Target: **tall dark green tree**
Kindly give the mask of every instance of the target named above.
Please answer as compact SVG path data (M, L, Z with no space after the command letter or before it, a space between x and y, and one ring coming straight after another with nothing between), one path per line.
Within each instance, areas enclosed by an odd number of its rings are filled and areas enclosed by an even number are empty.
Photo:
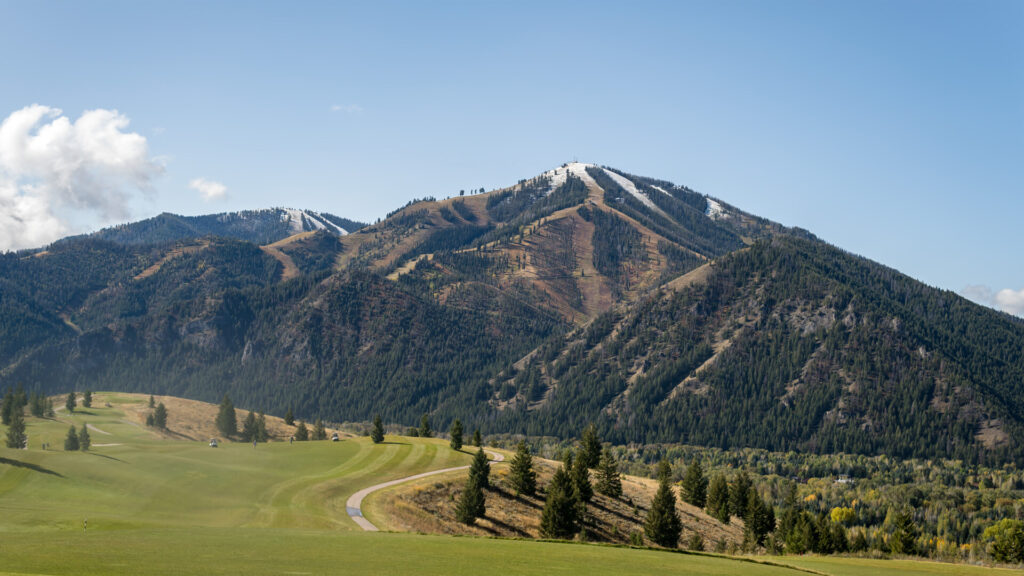
M577 458L582 459L586 468L595 468L599 465L602 452L601 442L594 424L590 424L583 431L581 442L581 447Z
M723 523L729 523L730 518L729 489L726 478L720 473L714 475L711 481L707 496L706 506L708 514L714 517Z
M581 518L585 508L586 504L590 502L593 497L593 489L586 461L581 453L574 461L571 471L571 476L573 484L574 493L581 510Z
M291 408L289 407L285 415L284 420L285 424L290 426L294 426L294 418L293 413Z
M33 393L30 398L29 405L31 415L38 418L44 417L46 413L47 399L42 393Z
M671 475L671 470L667 461L662 461L658 469L659 487L651 503L644 526L646 537L658 545L663 547L674 548L678 546L678 542L682 529L682 524L676 509L676 497L670 483Z
M378 444L384 441L384 431L381 417L379 414L375 416L370 436L373 443Z
M556 472L547 488L547 495L541 518L540 532L543 537L557 539L570 539L577 531L577 516L578 510L570 476L563 465Z
M234 406L228 395L225 395L219 407L216 423L217 430L226 438L234 436L238 433L237 418Z
M486 504L485 496L481 487L477 481L471 477L467 480L456 507L456 517L459 522L470 525L474 524L477 518L483 517L486 513Z
M533 468L533 458L529 448L525 440L521 440L517 446L517 450L510 464L510 485L517 495L526 495L531 496L535 494L536 490L536 473Z
M267 442L269 439L269 433L267 427L266 418L264 413L260 413L257 418L256 429L256 440L259 442Z
M490 466L486 453L480 448L476 453L470 467L469 475L471 480L477 482L482 489L486 489L490 487L490 478L489 480Z
M78 440L79 450L84 451L88 451L91 446L91 438L88 429L87 424L83 423L80 430L78 434Z
M321 419L318 418L315 423L312 433L312 440L316 440L318 441L327 439L327 435L324 423Z
M167 410L163 402L159 402L154 410L153 415L153 426L160 429L167 429L167 419L168 415Z
M86 408L91 408L92 404L92 391L88 389L84 392L82 402L82 406Z
M2 424L6 426L10 424L15 401L14 393L9 388L3 397L2 412Z
M603 452L599 466L597 487L597 491L602 494L611 498L619 498L622 494L622 490L621 475L618 466L609 448L605 448Z
M450 430L450 445L452 449L457 451L462 449L463 443L463 427L459 419L455 419Z
M148 406L151 410L155 408L155 400L153 394L149 396Z
M69 413L73 413L77 406L77 402L75 392L73 391L68 394L66 399L65 408Z
M775 529L776 524L774 510L761 497L756 488L752 487L748 491L746 514L744 518L745 530L745 539L749 545L764 546L766 536Z
M895 519L895 529L890 539L890 545L891 551L895 554L914 555L917 553L916 546L917 528L909 509L903 508L897 512Z
M70 427L64 443L64 451L77 451L79 448L79 441L77 432L73 424Z
M25 446L26 438L26 424L21 410L15 410L11 413L6 436L6 444L7 448L20 449Z
M250 411L247 415L243 423L241 435L243 442L251 442L256 439L257 429L257 421L255 411Z
M747 507L749 492L753 485L752 481L746 471L741 471L734 479L729 489L730 499L730 509L731 515L741 518L745 518L747 514Z
M296 429L294 436L297 441L309 441L309 431L304 421L300 421Z
M423 414L421 420L421 424L418 433L419 437L428 438L433 437L433 432L431 428L430 419L428 414Z
M682 485L682 497L684 501L699 508L703 508L706 503L708 482L703 472L703 469L699 460L695 458L687 468Z
M474 430L472 441L472 445L475 447L482 447L482 437L479 428Z

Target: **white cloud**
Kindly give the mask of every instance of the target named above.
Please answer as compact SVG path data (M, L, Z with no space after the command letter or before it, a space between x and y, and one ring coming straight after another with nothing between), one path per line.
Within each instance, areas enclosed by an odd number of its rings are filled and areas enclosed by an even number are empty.
M210 201L222 199L226 197L227 189L225 185L221 183L203 178L197 178L190 181L189 186L190 188L199 192L205 201Z
M331 106L330 110L333 112L345 112L351 114L361 113L364 109L362 107L356 104L352 104L342 105L336 104Z
M137 133L125 132L130 120L115 110L98 109L84 112L74 123L58 109L40 105L33 105L11 113L0 125L0 250L34 247L53 241L65 234L78 231L67 215L72 214L81 219L95 218L101 225L128 217L127 203L138 192L149 192L151 180L164 172L163 164L150 156L146 139Z
M1024 289L1016 291L1011 289L1004 289L997 292L987 286L981 285L970 285L960 291L961 295L975 302L998 309L1010 314L1024 317Z

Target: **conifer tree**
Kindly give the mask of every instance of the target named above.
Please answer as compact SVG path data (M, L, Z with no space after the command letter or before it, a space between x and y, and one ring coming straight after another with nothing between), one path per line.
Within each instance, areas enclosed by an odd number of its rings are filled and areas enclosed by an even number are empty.
M6 448L19 449L24 448L27 439L26 432L26 425L21 410L12 410L6 436Z
M2 420L0 420L4 426L10 425L13 409L15 403L14 394L9 388L3 398L2 411Z
M53 402L52 398L46 398L46 407L45 416L50 417L50 418L55 417L55 411Z
M269 439L269 433L267 429L266 418L264 413L260 413L257 418L256 425L256 441L266 443Z
M378 444L384 441L384 431L380 414L376 415L373 423L373 427L371 433L371 439L373 443Z
M154 427L155 425L155 418L154 413L151 412L147 414L145 424L148 427Z
M730 519L729 488L724 476L720 472L712 478L708 492L706 505L708 514L714 517L723 523L728 524Z
M458 521L468 525L474 524L477 518L485 516L486 510L485 498L480 484L471 477L467 481L456 507L456 517Z
M472 441L472 445L475 447L482 447L482 437L479 429L478 428L474 430Z
M300 421L296 429L294 436L297 441L309 441L309 431L304 421Z
M420 427L418 431L418 436L424 438L429 438L433 436L433 432L431 428L430 421L428 414L423 414Z
M461 450L463 443L463 428L459 419L455 419L450 431L450 445L453 450Z
M533 459L529 448L525 440L521 440L517 447L517 451L510 464L510 483L517 496L522 495L533 496L536 491L536 473L533 469Z
M70 413L73 413L77 405L76 396L74 390L68 394L65 405L66 410Z
M589 503L593 496L593 488L591 483L588 469L584 454L578 455L573 464L571 472L574 493L580 507L581 519L587 503Z
M542 512L540 530L542 536L547 538L562 539L570 539L577 531L577 508L570 477L563 465L556 472L547 488L547 497Z
M151 410L155 408L155 400L153 395L150 395L149 399L148 406Z
M39 393L33 393L30 400L29 406L31 415L35 417L40 418L44 416L46 412L47 400L45 396Z
M682 497L684 501L699 508L703 508L706 504L708 483L699 460L696 459L688 466L683 480L682 489Z
M83 395L82 406L86 408L91 408L92 404L92 391L87 389Z
M84 451L88 451L91 445L91 438L87 428L87 424L83 423L80 431L78 435L78 440L79 450Z
M916 544L917 528L914 522L910 511L906 509L901 509L897 514L895 520L895 529L890 539L890 545L891 549L894 554L901 554L912 555L916 554Z
M64 443L64 451L76 451L79 449L79 445L78 434L73 424L70 427Z
M599 468L598 476L597 491L602 494L611 498L619 498L622 494L622 488L621 477L617 463L613 457L610 449L606 448L603 452Z
M285 415L284 420L285 424L289 426L294 426L294 418L293 413L291 408L289 407Z
M216 420L216 427L221 434L227 438L238 434L237 418L233 404L228 395L225 395L219 407L219 411Z
M156 407L153 413L153 421L152 425L157 428L162 430L167 428L167 410L164 404L161 401Z
M581 442L581 448L577 457L583 461L586 468L595 468L599 465L602 452L601 443L597 433L595 425L591 424L584 429Z
M767 535L775 529L775 517L773 508L764 502L755 488L751 486L748 491L748 495L746 508L747 512L744 517L745 531L745 539L750 545L763 546ZM826 532L825 537L829 537Z
M324 424L322 420L318 418L315 423L312 435L312 440L326 440L327 436Z
M469 475L471 480L476 482L483 489L490 488L489 476L490 466L486 455L481 447L475 455L470 467Z
M257 429L256 414L252 411L250 411L244 420L241 435L243 442L251 442L256 439Z
M746 505L747 507L749 491L753 485L749 476L745 471L741 471L736 477L729 488L730 502L729 506L731 515L741 518L745 518L747 514Z
M645 533L648 538L660 546L671 548L677 547L679 538L682 531L682 524L676 509L676 496L670 484L671 470L666 460L662 461L658 469L659 487L652 501L645 523Z

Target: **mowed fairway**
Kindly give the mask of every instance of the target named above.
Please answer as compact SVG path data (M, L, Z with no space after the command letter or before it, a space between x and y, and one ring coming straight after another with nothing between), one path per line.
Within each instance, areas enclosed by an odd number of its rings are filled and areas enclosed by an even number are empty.
M344 511L347 497L363 487L428 471L469 464L471 454L452 451L444 440L390 437L380 446L362 438L331 442L277 442L257 445L224 443L218 448L155 433L123 418L126 405L145 401L141 396L106 394L98 397L114 406L82 409L71 415L59 410L57 420L28 419L29 450L0 449L0 574L194 575L217 574L414 574L456 576L498 570L511 574L677 574L710 575L739 574L807 574L799 569L707 555L676 554L660 551L543 542L361 532ZM933 564L782 558L769 561L797 563L816 572L841 575L901 573L903 567L921 568L919 574L982 574L985 570ZM63 452L63 440L70 424L90 424L93 448L90 452ZM39 448L44 441L51 444L50 451Z

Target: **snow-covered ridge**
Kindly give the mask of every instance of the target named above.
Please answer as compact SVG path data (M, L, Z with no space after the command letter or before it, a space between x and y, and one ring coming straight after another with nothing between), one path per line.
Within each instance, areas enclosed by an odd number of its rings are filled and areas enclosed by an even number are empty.
M316 230L324 229L335 232L340 235L348 235L347 231L332 222L318 213L307 210L300 210L289 208L282 208L281 221L289 223L292 232L296 234L305 231L305 227L303 218Z
M709 197L706 197L707 202L706 215L713 220L727 216L726 215L725 211L720 203Z
M550 194L566 183L569 174L585 180L587 179L586 168L593 167L596 165L577 162L572 162L543 173L541 177L547 177L552 184L546 194Z

